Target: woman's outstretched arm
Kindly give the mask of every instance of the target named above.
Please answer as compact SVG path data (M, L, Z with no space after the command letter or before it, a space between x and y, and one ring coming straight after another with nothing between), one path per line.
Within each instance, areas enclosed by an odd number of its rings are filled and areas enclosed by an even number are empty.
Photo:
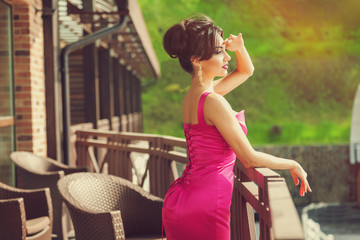
M209 120L218 130L225 140L231 147L239 160L241 160L245 167L266 167L272 169L289 169L295 184L298 185L300 177L301 182L300 191L300 195L303 196L308 190L312 191L307 180L307 174L301 166L296 161L288 159L276 157L271 155L254 150L244 133L229 104L223 97L217 94L211 94L207 96L204 105L204 113L205 119Z
M238 36L232 35L223 42L225 46L226 50L235 52L237 64L237 66L235 70L226 76L218 80L214 81L214 91L219 94L223 96L230 92L237 87L247 80L253 73L254 69L251 59L245 47L244 42L242 38L242 34L239 32Z

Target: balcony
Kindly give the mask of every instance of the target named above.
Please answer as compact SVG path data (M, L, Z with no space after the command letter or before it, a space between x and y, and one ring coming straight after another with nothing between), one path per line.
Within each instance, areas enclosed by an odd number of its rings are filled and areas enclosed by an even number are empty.
M179 177L187 162L186 145L185 139L159 135L101 130L88 129L74 131L72 147L74 153L72 164L77 166L86 167L96 172L103 171L132 181L148 190L153 194L163 198L172 182ZM304 235L298 214L284 179L280 177L278 173L266 168L245 168L240 161L236 161L234 170L235 178L231 210L231 239L304 239ZM260 236L256 236L254 211L259 215ZM78 124L76 128L81 128Z

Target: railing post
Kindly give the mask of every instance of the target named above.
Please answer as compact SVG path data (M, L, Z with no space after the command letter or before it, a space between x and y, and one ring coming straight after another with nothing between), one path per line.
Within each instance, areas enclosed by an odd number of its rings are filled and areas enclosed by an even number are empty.
M241 239L245 240L249 239L250 240L255 240L255 235L254 237L255 230L255 226L254 211L250 204L247 201L243 195L241 195L240 200L240 210L241 214L240 223L241 229L240 227ZM247 182L251 182L251 179L242 172L240 172L240 182L242 183Z
M150 154L149 162L148 164L149 168L150 182L150 193L152 193L154 195L159 196L160 194L160 190L158 184L160 179L158 175L159 174L158 170L159 160L160 162L161 152L162 150L160 146L160 138L156 137L154 140L153 149L156 151L152 151Z

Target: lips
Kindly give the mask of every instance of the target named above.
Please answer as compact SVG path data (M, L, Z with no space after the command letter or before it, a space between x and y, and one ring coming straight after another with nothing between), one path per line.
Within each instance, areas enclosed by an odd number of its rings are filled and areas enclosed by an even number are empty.
M228 64L224 64L226 65L222 66L222 68L227 69L228 69Z

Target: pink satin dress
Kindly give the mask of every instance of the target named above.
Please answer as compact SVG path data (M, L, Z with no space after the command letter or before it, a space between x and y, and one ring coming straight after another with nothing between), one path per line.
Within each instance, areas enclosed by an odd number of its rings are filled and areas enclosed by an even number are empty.
M233 189L234 176L233 169L236 160L236 156L231 148L220 134L216 127L206 124L204 120L203 109L204 102L206 97L211 92L205 92L200 98L198 106L198 124L183 124L187 144L188 156L188 163L183 173L170 187L165 197L162 212L163 223L167 239L170 240L230 240L230 208ZM236 115L245 134L247 134L247 129L245 123L244 109Z

